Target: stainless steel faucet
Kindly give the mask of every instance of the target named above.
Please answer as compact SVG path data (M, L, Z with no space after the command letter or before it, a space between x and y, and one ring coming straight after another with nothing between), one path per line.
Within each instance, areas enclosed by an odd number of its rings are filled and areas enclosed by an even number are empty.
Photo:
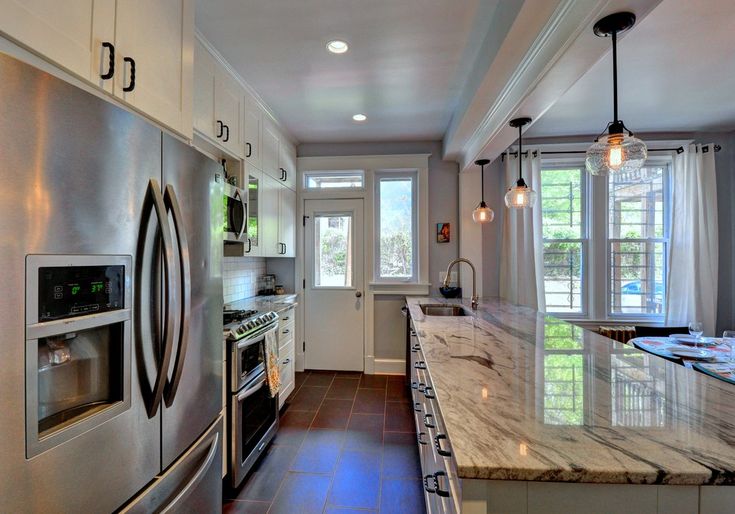
M447 268L446 275L443 283L443 287L448 287L450 282L451 272L452 268L457 264L461 262L465 262L471 267L472 271L472 290L471 305L473 310L477 309L479 305L479 299L477 294L476 285L476 272L475 267L472 262L465 258L460 257L450 262Z

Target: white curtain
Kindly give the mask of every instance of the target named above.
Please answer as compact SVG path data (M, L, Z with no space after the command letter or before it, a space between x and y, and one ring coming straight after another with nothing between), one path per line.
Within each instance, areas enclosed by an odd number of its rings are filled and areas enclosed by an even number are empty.
M690 145L684 152L674 157L672 180L672 220L669 256L668 291L666 309L666 324L684 326L695 320L703 322L705 336L715 335L718 270L718 228L715 165L714 151L710 144L706 153L702 151L704 145Z
M527 185L539 194L532 209L515 209L505 208L501 254L500 285L500 296L510 302L530 307L541 311L545 311L545 302L543 276L543 242L540 191L541 158L539 152L535 152L531 149L526 157L506 155L505 180L506 190L518 181L518 159L521 158L523 169L523 177Z

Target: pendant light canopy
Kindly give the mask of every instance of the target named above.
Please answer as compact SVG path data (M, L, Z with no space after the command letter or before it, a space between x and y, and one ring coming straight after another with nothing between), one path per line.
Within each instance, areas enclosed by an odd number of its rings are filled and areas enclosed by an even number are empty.
M481 202L474 210L472 216L475 223L488 223L493 221L494 217L494 211L485 204L484 197L484 166L491 162L487 159L475 160L475 165L481 166Z
M633 136L633 134L618 117L617 60L617 34L624 32L634 25L636 18L634 14L629 12L619 12L600 19L594 26L594 33L601 38L611 36L612 40L613 74L613 97L614 119L606 128L608 134L599 136L587 151L586 156L586 168L591 174L605 176L609 173L630 172L640 169L647 157L647 147L643 141Z
M505 203L508 208L520 209L533 207L536 201L537 193L528 186L522 177L522 127L531 122L531 118L525 117L512 119L509 123L511 127L518 128L519 133L518 166L519 178L515 185L509 188L505 196Z

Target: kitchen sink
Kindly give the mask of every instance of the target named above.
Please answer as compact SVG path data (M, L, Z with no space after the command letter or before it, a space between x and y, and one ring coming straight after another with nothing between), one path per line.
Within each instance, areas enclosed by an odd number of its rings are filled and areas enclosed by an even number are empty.
M421 304L420 307L423 313L428 316L468 316L467 312L463 306L450 304Z

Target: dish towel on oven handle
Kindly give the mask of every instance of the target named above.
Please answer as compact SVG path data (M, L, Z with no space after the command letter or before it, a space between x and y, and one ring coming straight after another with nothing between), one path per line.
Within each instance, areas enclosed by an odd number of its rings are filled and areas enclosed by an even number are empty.
M277 331L274 330L267 333L265 338L266 366L266 375L271 397L275 397L279 391L281 381L280 380L279 353Z

